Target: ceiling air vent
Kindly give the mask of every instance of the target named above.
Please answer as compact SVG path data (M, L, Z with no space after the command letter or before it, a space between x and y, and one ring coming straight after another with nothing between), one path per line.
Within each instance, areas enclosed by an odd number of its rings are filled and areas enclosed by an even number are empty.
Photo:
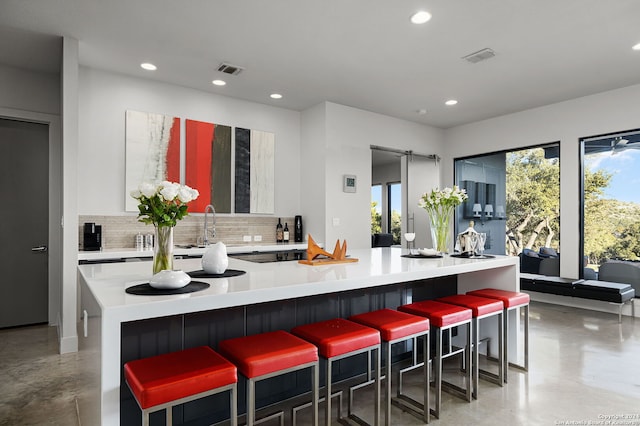
M479 51L475 52L461 58L471 63L477 63L493 57L497 54L490 48L486 48Z
M227 74L236 75L240 74L244 69L243 67L238 66L227 63L221 63L217 69L217 71L219 71Z

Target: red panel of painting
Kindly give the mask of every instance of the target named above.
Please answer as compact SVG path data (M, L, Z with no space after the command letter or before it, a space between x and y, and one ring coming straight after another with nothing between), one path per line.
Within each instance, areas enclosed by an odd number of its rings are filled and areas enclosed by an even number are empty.
M202 122L190 120L186 120L186 156L185 184L193 188L198 190L200 194L198 198L189 204L189 210L192 212L204 212L205 207L211 203L211 198L212 176L211 170L212 158L212 144L214 137L215 124L211 123Z
M171 182L180 182L180 119L176 117L173 120L166 156L166 179Z

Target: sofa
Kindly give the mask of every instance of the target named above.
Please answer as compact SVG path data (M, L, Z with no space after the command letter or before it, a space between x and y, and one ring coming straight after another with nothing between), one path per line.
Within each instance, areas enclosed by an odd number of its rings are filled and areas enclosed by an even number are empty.
M636 294L640 294L640 263L628 261L608 260L600 266L598 276L600 280L605 281L630 284L634 289Z
M559 255L554 251L536 252L531 250L520 253L521 277L521 290L595 300L612 303L619 305L619 323L622 317L622 308L624 304L630 303L632 307L632 315L635 315L634 297L640 290L640 263L616 261L610 261L602 264L597 275L593 269L586 267L587 262L585 257L583 273L583 279L575 280L561 278L559 268Z

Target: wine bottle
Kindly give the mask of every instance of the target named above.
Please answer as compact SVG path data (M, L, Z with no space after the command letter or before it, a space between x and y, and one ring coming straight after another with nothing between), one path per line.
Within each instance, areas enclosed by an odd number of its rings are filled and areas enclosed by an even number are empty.
M283 241L284 236L283 229L281 222L281 220L279 217L278 223L276 226L276 242L278 243L282 243Z
M298 216L295 216L294 229L294 241L297 242L301 242L303 241L302 232L303 232L302 225L302 218L300 215L296 215Z
M283 234L283 239L284 243L289 243L290 238L290 234L289 230L288 225L289 224L285 223Z

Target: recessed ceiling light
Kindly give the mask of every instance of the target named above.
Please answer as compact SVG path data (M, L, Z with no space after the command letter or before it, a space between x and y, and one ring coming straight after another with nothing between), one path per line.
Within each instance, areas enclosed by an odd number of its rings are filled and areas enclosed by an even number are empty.
M217 79L212 81L212 84L219 86L223 86L226 85L226 82L222 80Z
M640 50L640 43L637 44L632 47L633 50Z
M150 71L155 71L157 68L154 64L150 63L143 63L139 66L144 69Z
M457 104L458 102L457 100L453 99L449 100L448 100L444 103L448 106L452 106Z
M432 17L432 16L429 12L425 11L420 11L411 16L411 22L415 24L423 24L429 21Z
M281 99L283 96L282 95L277 93L274 93L269 96L273 99Z

